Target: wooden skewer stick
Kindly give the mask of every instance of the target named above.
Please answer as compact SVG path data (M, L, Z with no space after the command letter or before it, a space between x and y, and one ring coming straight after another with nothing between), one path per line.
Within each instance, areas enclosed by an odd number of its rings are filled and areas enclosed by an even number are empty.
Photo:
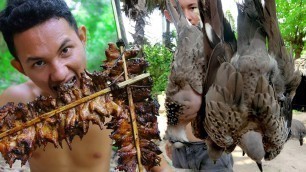
M128 98L130 110L130 118L132 123L133 133L136 149L138 165L139 172L143 172L143 168L141 162L141 154L140 150L139 141L138 131L136 119L135 114L135 109L132 96L131 88L128 85L127 90ZM116 4L114 0L112 0L112 2L114 14L115 22L116 20L117 32L118 39L119 41L122 37L121 36L121 32L119 24L118 16L117 15L117 11L115 6ZM123 65L125 76L125 80L128 80L128 74L126 62L124 54L124 45L122 45L117 47L121 48L120 49L120 53L123 61Z
M132 125L134 138L136 150L137 156L138 166L139 172L143 172L143 167L141 161L141 156L140 145L139 141L140 141L139 137L137 124L135 110L135 106L134 106L132 94L131 87L127 86L127 91L129 103L130 111L130 117ZM123 51L124 53L124 47L122 46L121 45L120 50L123 62L123 66L125 75L125 79L127 80L129 79L128 75L127 64L126 66L126 61Z
M57 114L61 112L75 107L88 101L105 94L111 91L109 87L90 95L77 100L71 103L41 115L37 117L32 120L25 122L23 125L15 127L6 131L1 133L0 135L0 139L6 136L10 135L19 131L25 128L33 125L40 122ZM119 88L122 88L126 86L132 84L145 78L150 76L147 72L146 74L142 74L130 79L125 81L118 84Z

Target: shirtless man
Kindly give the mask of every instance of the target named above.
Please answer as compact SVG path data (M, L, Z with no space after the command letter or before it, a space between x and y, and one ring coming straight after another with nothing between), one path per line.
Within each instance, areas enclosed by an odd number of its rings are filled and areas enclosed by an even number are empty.
M167 155L172 159L173 166L177 168L199 170L197 171L219 172L217 171L224 172L229 172L233 171L233 159L231 154L226 154L222 155L215 165L212 160L208 156L207 149L206 145L204 141L200 139L195 137L192 131L191 122L186 127L186 131L189 142L185 143L183 147L179 148L175 148L172 144L168 142L166 146ZM190 23L190 24L201 27L201 24L197 0L178 0L179 3L185 16ZM170 13L166 10L164 12L166 18L171 21ZM175 5L174 0L171 1L175 8Z
M78 28L76 22L64 0L13 0L9 2L8 7L1 12L0 19L0 29L6 42L10 52L15 57L11 62L13 67L30 79L29 81L19 85L8 87L0 97L0 107L8 102L25 103L32 101L39 95L49 95L56 96L56 88L63 83L75 83L79 85L80 74L86 67L86 53L85 49L86 37L86 28L82 26ZM72 152L64 142L63 149L56 149L52 144L48 144L45 150L41 149L36 150L29 161L31 172L106 172L110 170L110 164L112 145L112 140L109 138L110 130L105 129L101 131L99 127L95 125L91 125L88 132L81 141L78 137L75 137L72 143ZM164 159L162 159L161 166L157 166L151 169L151 171L163 171L168 172L172 170Z
M79 84L80 73L86 68L86 55L85 51L86 35L86 28L83 26L77 28L76 22L64 0L17 0L9 2L8 7L1 12L0 19L0 29L6 42L10 52L15 57L11 62L13 67L30 79L29 81L22 84L10 87L4 91L0 98L0 107L9 102L21 102L26 103L41 95L56 95L56 88L62 83L70 83L75 82ZM72 142L72 152L65 143L62 149L55 149L52 144L48 144L44 151L42 148L34 152L32 157L29 161L31 172L102 172L109 171L112 143L111 139L109 138L110 130L105 129L101 131L97 125L91 125L87 134L81 141L77 136Z

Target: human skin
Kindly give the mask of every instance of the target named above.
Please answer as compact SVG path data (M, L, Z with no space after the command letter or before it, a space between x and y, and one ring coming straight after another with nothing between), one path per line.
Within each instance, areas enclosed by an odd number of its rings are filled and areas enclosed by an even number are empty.
M80 74L86 67L86 53L85 49L86 37L86 28L83 26L79 28L78 33L71 27L65 19L61 18L52 18L25 31L14 35L14 43L18 60L12 60L11 64L20 72L29 78L29 81L19 85L9 87L0 97L0 106L3 106L6 102L25 103L32 101L39 95L49 95L56 96L56 90L59 85L63 83L75 83L79 85ZM88 132L81 141L78 137L75 137L72 143L72 151L63 141L63 148L56 149L53 145L49 144L44 148L38 148L33 154L29 161L31 172L55 172L82 172L109 171L111 154L112 142L109 137L110 131L106 129L100 130L98 126L91 125Z
M199 13L197 0L178 0L179 3L185 16L189 22L193 25L198 25L200 21L200 18ZM166 18L170 21L171 21L171 18L169 13L166 9L164 12ZM174 0L171 0L172 3L175 8L176 8L176 4Z

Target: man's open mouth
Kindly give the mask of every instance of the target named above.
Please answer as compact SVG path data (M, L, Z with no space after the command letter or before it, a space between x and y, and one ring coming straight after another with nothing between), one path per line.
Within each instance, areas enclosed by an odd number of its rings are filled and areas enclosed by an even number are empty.
M62 84L66 87L67 87L71 88L76 85L77 78L76 80L76 78L75 75L72 79L65 83Z
M59 84L61 85L53 86L53 88L52 86L53 90L58 91L63 90L67 90L72 88L76 86L77 86L77 79L75 75L74 77L73 77L68 81L64 83Z

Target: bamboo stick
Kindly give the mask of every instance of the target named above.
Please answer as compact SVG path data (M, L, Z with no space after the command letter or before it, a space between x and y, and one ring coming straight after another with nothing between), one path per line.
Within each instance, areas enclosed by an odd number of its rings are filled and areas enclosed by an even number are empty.
M129 103L130 111L130 117L132 125L134 138L136 150L137 156L138 166L139 172L143 172L143 167L141 161L141 154L139 141L140 141L139 137L137 124L135 111L135 107L133 101L132 92L130 87L128 85L127 87L127 91ZM121 45L120 50L123 62L123 66L125 75L125 79L127 80L129 79L128 74L127 66L125 57L123 51L124 53L124 47L122 46Z
M137 156L138 166L139 172L143 172L143 167L141 161L141 154L140 150L139 141L138 131L137 124L136 120L135 109L132 96L131 88L128 85L127 87L127 91L129 104L130 110L130 117L132 125L133 130L133 134L135 143ZM114 0L112 0L114 15L116 23L117 28L117 32L118 40L122 39L121 31L119 26L119 22L117 14ZM123 65L125 77L125 81L129 79L128 74L126 62L124 54L124 46L121 45L119 48L120 48L120 53L123 61Z
M40 122L57 114L61 112L75 107L88 101L105 94L111 91L109 87L90 95L82 98L64 106L60 107L59 108L46 113L41 115L37 117L32 120L25 122L23 125L15 127L4 132L0 133L0 139L6 136L10 135L19 131L25 128L33 125ZM145 78L150 76L147 72L146 74L142 74L135 77L127 80L118 84L119 88L122 88L126 86L132 84Z

